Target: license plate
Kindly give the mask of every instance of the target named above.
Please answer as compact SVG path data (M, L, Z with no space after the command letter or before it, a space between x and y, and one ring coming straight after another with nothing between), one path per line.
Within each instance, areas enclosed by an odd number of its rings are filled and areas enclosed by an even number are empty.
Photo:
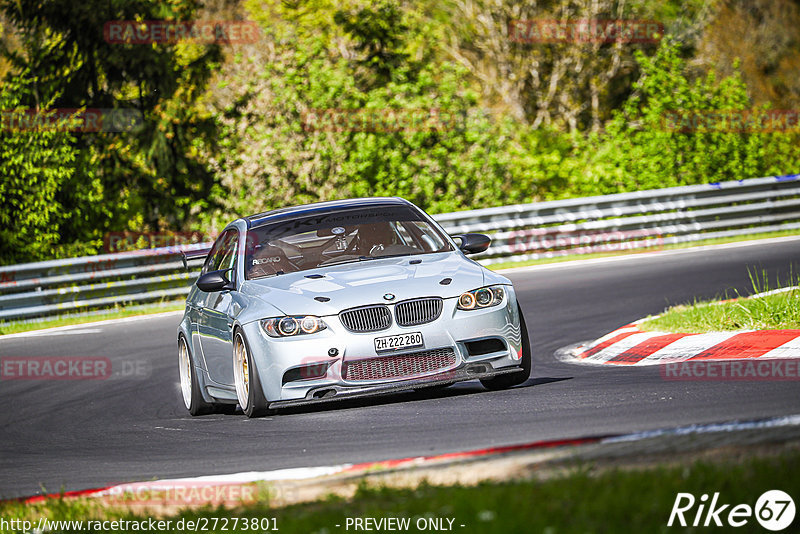
M418 347L423 346L423 338L421 332L413 332L411 333L407 333L375 338L374 343L376 352L391 351L405 348Z

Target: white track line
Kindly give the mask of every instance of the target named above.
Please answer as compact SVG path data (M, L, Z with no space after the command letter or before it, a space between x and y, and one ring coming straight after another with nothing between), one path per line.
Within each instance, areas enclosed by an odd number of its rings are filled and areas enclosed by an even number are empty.
M692 425L667 429L640 432L614 437L606 438L600 442L602 443L627 442L668 435L676 435L699 434L717 432L727 432L800 425L800 415L789 415L760 421L736 421L732 422Z
M304 480L337 474L348 468L352 464L345 464L336 466L292 468L269 471L254 471L220 475L210 475L204 476L128 483L116 485L90 494L97 497L125 493L135 493L144 490L156 491L195 486L221 486L246 484L256 482L273 482L291 480Z
M69 335L71 330L105 326L145 320L162 318L176 315L183 314L185 310L176 310L172 311L151 314L145 314L121 318L103 320L91 322L41 329L9 334L0 335L0 341L22 337L30 337L44 335L55 335L62 334Z

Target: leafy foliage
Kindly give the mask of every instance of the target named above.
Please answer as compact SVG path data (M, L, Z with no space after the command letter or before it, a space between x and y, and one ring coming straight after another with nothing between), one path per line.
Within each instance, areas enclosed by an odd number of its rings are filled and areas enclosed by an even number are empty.
M379 20L400 18L402 13L386 3L349 12L337 12L333 19L341 24L342 36L354 44L351 57L332 55L321 38L298 36L280 41L280 51L270 55L252 55L231 66L218 102L226 144L215 161L226 188L234 194L226 199L229 213L259 211L294 203L354 196L400 195L436 212L497 203L498 198L520 202L531 198L528 190L513 183L513 125L496 123L478 107L478 96L462 82L469 75L462 67L425 58L416 61L400 62L419 35L408 18L390 26L378 24Z
M588 172L573 178L571 196L602 194L749 178L790 171L797 162L798 151L780 146L791 134L761 132L756 126L738 128L729 118L748 118L754 111L741 77L737 73L718 81L713 71L692 81L685 75L688 69L680 55L678 43L667 39L651 58L640 52L635 55L643 74L634 85L635 91L622 108L606 126L604 134L591 139L594 154L587 163Z
M9 115L20 106L20 101L27 89L19 78L7 79L0 88L0 109L4 110L3 126L0 130L0 263L11 263L47 258L59 239L59 230L65 219L63 208L56 199L60 185L71 178L74 172L73 165L76 155L66 134L55 131L30 131L14 123Z
M218 45L156 43L151 45L115 43L104 41L103 30L107 22L157 19L192 20L198 8L193 0L178 0L168 3L146 0L134 2L88 0L77 6L69 0L57 0L43 3L36 0L8 0L0 3L4 15L21 36L21 46L3 51L25 91L18 94L19 105L32 109L63 108L114 109L137 113L144 120L140 128L121 132L77 132L68 139L74 150L71 173L61 175L53 200L69 212L58 229L61 244L82 243L89 252L97 249L105 232L128 229L153 230L164 227L179 228L186 225L194 213L204 205L215 179L200 155L200 145L213 145L216 138L215 120L199 105L208 81L221 57Z

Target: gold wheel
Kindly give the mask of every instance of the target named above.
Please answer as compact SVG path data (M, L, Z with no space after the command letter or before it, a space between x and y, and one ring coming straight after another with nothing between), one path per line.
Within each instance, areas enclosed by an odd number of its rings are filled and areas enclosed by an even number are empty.
M234 346L234 375L236 392L239 403L243 410L247 409L250 401L249 397L250 391L250 367L249 356L246 345L241 333L237 332L235 337Z

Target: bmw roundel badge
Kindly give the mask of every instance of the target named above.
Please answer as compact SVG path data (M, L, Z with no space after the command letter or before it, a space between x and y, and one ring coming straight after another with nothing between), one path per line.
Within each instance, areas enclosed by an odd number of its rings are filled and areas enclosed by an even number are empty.
M396 298L394 294L390 293L387 293L383 295L383 298L388 301L391 301L395 299Z

